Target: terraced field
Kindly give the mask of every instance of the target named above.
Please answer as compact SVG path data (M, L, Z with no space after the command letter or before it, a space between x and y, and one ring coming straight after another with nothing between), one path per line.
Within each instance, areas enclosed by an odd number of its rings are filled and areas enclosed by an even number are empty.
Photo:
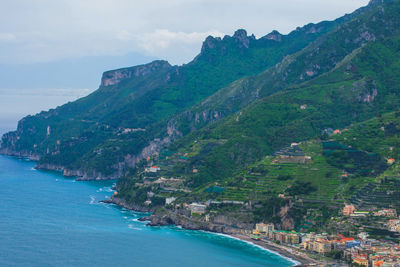
M269 156L256 164L249 167L246 172L242 173L238 176L226 182L222 185L225 189L224 193L219 194L217 200L237 200L241 201L252 200L262 200L268 195L273 195L284 194L294 181L309 182L317 190L309 194L300 196L303 202L314 203L324 203L337 206L342 205L348 198L365 185L375 180L374 178L356 177L344 177L344 171L329 165L326 161L322 153L321 141L314 140L301 144L300 146L307 156L311 156L311 161L304 163L277 163L274 156ZM242 186L236 186L240 180Z
M358 206L359 208L367 210L374 207L383 208L400 208L400 182L399 177L386 177L379 182L381 183L370 183L362 188L350 199L352 203Z

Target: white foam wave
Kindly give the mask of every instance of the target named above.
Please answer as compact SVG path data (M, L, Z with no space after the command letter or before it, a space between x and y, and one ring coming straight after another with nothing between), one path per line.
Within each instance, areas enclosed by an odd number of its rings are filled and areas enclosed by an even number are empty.
M133 227L135 226L131 224L128 224L128 227L129 229L138 230L140 231L144 229L142 229L137 227Z
M90 200L89 204L96 204L95 201L95 197L94 196L90 196Z
M285 259L293 263L293 267L294 266L302 264L298 261L289 257L283 255L277 252L266 248L252 242L235 237L225 234L220 233L216 233L205 231L201 231L211 234L213 234L229 238L243 242L260 249L279 256L280 257Z

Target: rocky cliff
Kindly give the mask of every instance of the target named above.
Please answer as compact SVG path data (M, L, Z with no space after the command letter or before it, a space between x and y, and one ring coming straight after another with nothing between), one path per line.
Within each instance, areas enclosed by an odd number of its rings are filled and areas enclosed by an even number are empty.
M135 67L125 68L104 72L101 81L101 86L105 87L115 85L119 83L124 80L150 75L163 69L170 69L172 66L166 61L161 60L157 60L152 62L148 64L136 66Z
M158 209L150 216L141 218L142 221L149 221L149 225L154 226L176 225L181 226L186 229L195 230L201 230L220 233L229 234L243 233L245 231L251 231L254 227L254 222L247 220L247 222L239 217L247 216L244 214L228 214L212 215L205 217L206 216L198 217L194 217L190 215L190 211L183 209L172 210Z

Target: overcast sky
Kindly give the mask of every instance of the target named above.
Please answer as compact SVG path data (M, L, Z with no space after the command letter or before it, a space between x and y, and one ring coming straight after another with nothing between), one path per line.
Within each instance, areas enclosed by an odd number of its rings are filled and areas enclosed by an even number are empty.
M334 19L367 4L369 0L198 0L5 0L1 0L0 33L0 64L45 62L87 56L102 56L123 55L129 53L139 53L147 56L166 59L175 64L187 63L199 52L202 42L207 35L222 36L226 34L232 35L237 28L243 28L259 37L264 35L275 29L285 34L297 27L308 23Z

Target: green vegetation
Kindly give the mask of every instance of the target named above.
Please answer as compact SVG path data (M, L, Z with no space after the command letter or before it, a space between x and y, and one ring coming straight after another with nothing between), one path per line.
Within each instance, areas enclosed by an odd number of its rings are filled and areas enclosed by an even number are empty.
M343 169L350 173L367 176L375 176L380 173L381 173L387 168L387 164L382 158L382 157L375 153L367 153L363 151L358 150L351 147L348 147L336 142L324 142L323 147L325 156L327 159L328 163L338 168Z
M312 192L314 192L318 190L313 186L312 186L311 182L306 182L296 181L285 191L291 196L304 195L309 194Z
M320 36L329 31L346 19L344 18L334 22L323 22L316 25L310 24L287 35L276 33L278 40L264 38L256 39L240 29L231 37L218 38L208 37L204 43L201 53L190 63L182 66L171 66L167 61L156 61L145 65L117 70L104 73L101 87L91 95L49 111L33 116L29 116L20 121L17 131L4 136L0 148L41 156L39 164L60 166L74 170L82 170L90 176L111 177L121 177L121 167L125 169L133 164L125 161L127 156L135 156L154 139L163 139L167 133L174 139L190 131L183 121L172 117L182 111L193 106L239 78L259 73L281 61L287 55L299 51ZM179 121L179 131L169 132L168 128L175 128L174 121ZM137 132L124 132L125 128L140 130ZM116 77L126 77L116 81L112 80L115 72Z
M242 208L252 212L254 221L269 221L311 231L323 227L347 201L367 206L373 199L377 205L400 207L396 201L389 203L383 192L390 186L396 186L399 178L400 142L400 94L400 1L385 1L385 3L371 5L335 21L307 25L286 36L273 33L265 38L256 39L239 29L233 37L216 38L208 37L204 43L201 54L189 64L177 67L162 61L123 70L144 74L122 80L116 85L104 86L89 96L51 111L21 119L17 131L2 137L1 149L41 155L40 164L51 164L84 171L95 177L122 177L117 184L119 196L128 202L141 205L149 199L154 207L163 205L165 197L174 196L178 204L213 200L216 212L236 212ZM276 153L289 146L299 147L295 152ZM144 169L154 165L161 169L154 173ZM111 72L103 74L105 78L113 77ZM341 129L333 134L333 129Z

